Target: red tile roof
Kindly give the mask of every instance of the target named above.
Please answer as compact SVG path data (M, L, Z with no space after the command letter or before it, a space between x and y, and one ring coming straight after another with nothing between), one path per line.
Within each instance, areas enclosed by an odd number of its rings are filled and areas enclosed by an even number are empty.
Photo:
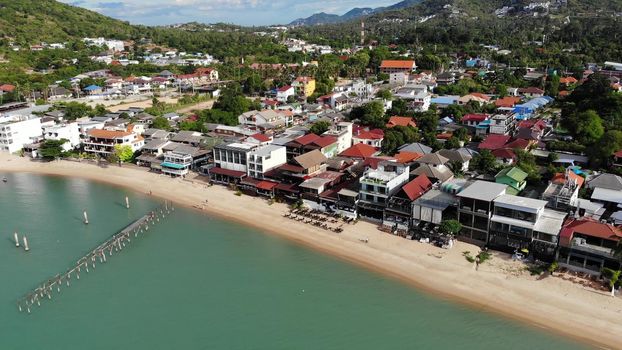
M510 149L518 149L527 150L531 144L531 141L524 139L520 139L520 138L506 144L504 147Z
M489 134L479 145L479 149L483 149L494 150L502 148L509 140L511 136L505 135L493 134Z
M312 143L316 140L320 138L321 137L313 133L310 133L295 139L293 141L302 145L307 145Z
M614 155L616 157L621 158L622 156L622 150L619 150L615 152Z
M421 174L401 188L411 201L413 201L420 197L429 190L433 186L429 179L425 174Z
M560 78L559 83L562 84L575 84L579 81L577 79L571 76L569 77L564 77Z
M340 156L356 158L360 158L364 159L372 156L378 152L375 147L361 143L357 143L340 153Z
M495 106L498 107L513 107L521 101L522 100L518 97L510 96L502 98L496 100L495 102Z
M323 136L313 141L312 144L316 145L323 148L324 147L328 146L337 142L338 141L336 137L330 136Z
M523 93L538 94L544 94L544 90L540 89L536 87L529 87L525 88L521 88L519 89L519 93Z
M385 135L376 133L369 131L363 131L358 134L359 135L353 136L359 139L363 139L374 140L383 139Z
M7 92L12 92L14 91L16 87L14 85L8 84L2 84L4 85L0 85L0 91Z
M540 119L528 119L520 122L518 125L519 128L530 128L535 127L539 129L540 130L542 130L546 128L546 123L544 120Z
M572 171L568 170L567 173L556 173L551 180L551 182L558 184L562 184L566 183L567 179L566 177L567 175L568 179L573 180L577 183L578 187L582 186L585 180L582 176L576 174Z
M410 125L411 126L416 127L416 123L414 121L412 117L391 116L386 126L387 128L391 128L395 126L406 126Z
M482 99L486 101L488 101L492 98L489 96L478 92L474 92L469 94L472 96L474 96Z
M415 152L400 152L394 155L398 162L403 164L412 162L424 156L422 154Z
M274 189L278 184L279 183L263 180L265 181L260 181L260 182L256 184L256 188L258 189L270 191Z
M408 69L413 69L415 66L415 61L413 60L383 60L381 63L380 68L389 68Z
M472 121L477 122L482 122L490 117L489 116L488 114L467 114L462 117L461 121L464 122Z
M365 167L369 167L375 169L377 169L380 162L389 160L393 160L396 158L390 157L369 157L365 159L363 163Z
M270 137L264 134L260 133L257 133L250 136L251 137L261 142L268 142L272 139Z
M492 153L496 158L501 159L513 159L517 158L513 150L508 148L500 148L502 149L497 149L492 151Z
M287 91L291 89L293 89L293 87L289 85L285 85L287 86L283 86L277 89L279 92L283 92Z
M572 239L575 233L579 233L588 236L614 241L619 241L622 237L622 233L619 228L609 224L599 222L589 218L582 218L580 219L569 219L561 230L560 233L560 242L562 245L569 246Z
M113 130L95 129L91 129L87 131L88 135L96 138L107 139L111 139L120 138L131 135L132 134L131 132L117 131Z
M246 173L241 171L236 171L223 168L215 167L209 169L209 173L223 175L231 177L240 178L246 175Z

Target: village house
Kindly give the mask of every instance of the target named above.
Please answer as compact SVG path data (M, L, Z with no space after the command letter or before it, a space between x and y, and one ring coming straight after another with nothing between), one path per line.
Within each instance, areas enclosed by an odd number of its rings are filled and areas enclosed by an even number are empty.
M383 60L379 68L381 73L389 74L401 72L410 73L415 71L417 67L414 60Z
M289 97L294 97L295 95L295 91L294 87L290 85L285 85L287 86L283 86L276 89L276 100L282 103L284 103L288 102Z
M401 189L402 185L408 182L409 178L409 166L389 161L383 161L378 163L377 168L375 169L368 167L363 175L359 180L360 188L359 193L360 197L358 205L358 211L359 215L375 221L383 220L384 210L388 203L388 199L394 194Z
M251 151L247 153L247 175L252 178L259 179L264 179L267 172L286 163L287 159L286 148L282 146L266 144L268 145L262 145L252 149Z
M422 174L407 183L393 195L389 198L387 206L384 211L383 220L382 225L393 232L407 232L412 225L413 209L413 202L419 198L432 188L432 184L425 174Z
M503 169L495 175L495 182L501 184L507 185L506 193L512 195L516 195L520 192L525 188L527 183L526 180L528 174L524 172L524 171L517 167L508 167Z
M352 144L362 143L373 147L379 150L382 146L382 143L384 139L384 132L380 129L373 129L368 131L359 129L356 135L352 136Z
M584 178L576 174L570 168L564 173L556 173L550 181L546 189L542 194L542 199L547 201L549 207L555 209L566 210L570 208L579 206L579 191L585 180Z
M593 275L600 275L604 267L616 270L620 269L620 261L612 255L612 250L622 238L622 233L620 229L608 223L598 221L588 218L569 218L561 230L560 237L559 250L557 256L557 260L560 266L576 271L587 273Z
M62 146L65 151L71 150L77 147L81 144L80 132L78 123L74 123L62 124L55 125L43 128L43 138L46 140L55 140L59 141L64 139L68 141Z
M316 82L314 78L306 76L300 76L295 79L291 84L295 89L297 94L302 96L307 97L311 96L315 91L316 86Z
M115 152L115 146L130 146L133 152L134 152L142 148L144 144L144 140L142 137L131 131L123 131L100 129L91 129L86 132L86 137L83 141L83 147L85 152L95 154L101 157L107 157Z

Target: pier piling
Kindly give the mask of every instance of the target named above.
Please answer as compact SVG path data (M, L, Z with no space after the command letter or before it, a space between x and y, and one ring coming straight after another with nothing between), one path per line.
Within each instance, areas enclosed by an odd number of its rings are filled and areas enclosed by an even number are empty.
M84 220L84 224L89 224L88 215L85 209L83 212Z
M128 209L130 208L129 199L127 195L125 198L126 208Z
M24 296L17 302L18 308L21 312L25 308L30 314L30 306L36 302L39 306L46 295L51 301L54 287L60 294L60 287L64 280L68 287L70 284L71 274L75 273L76 279L80 280L80 273L84 268L88 274L90 271L89 264L94 270L98 257L102 263L107 261L106 250L111 257L113 250L120 251L124 247L131 242L130 236L133 231L135 238L140 233L149 229L149 223L154 224L155 219L159 220L158 210L153 210L132 223L122 230L111 237L82 257L78 259L75 265L66 271L51 278ZM23 240L24 250L29 251L27 238L24 235ZM88 218L86 210L84 210L84 223L88 225ZM19 246L19 238L16 231L14 236L16 241L16 246ZM126 205L129 209L129 200L126 196ZM161 207L159 213L163 213Z
M14 236L15 244L16 247L20 247L19 239L18 234L17 232L14 232Z

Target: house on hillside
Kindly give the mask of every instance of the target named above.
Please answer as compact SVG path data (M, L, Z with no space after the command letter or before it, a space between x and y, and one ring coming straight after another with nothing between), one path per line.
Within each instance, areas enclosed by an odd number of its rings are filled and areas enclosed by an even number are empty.
M416 123L412 117L408 117L392 116L389 120L386 125L386 128L392 128L396 126L410 126L414 128L418 127L417 126Z
M406 73L410 73L415 71L417 67L414 60L383 60L379 68L381 73L389 74L394 73L402 72Z
M283 86L276 89L276 100L283 103L287 103L290 96L292 97L295 96L295 90L293 86L288 85L284 86Z

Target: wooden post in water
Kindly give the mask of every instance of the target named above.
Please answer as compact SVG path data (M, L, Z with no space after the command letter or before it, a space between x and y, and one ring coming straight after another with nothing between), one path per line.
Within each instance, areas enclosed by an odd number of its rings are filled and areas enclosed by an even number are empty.
M88 217L86 210L85 209L83 213L84 219L84 224L89 224Z
M19 233L15 232L14 233L15 246L18 247L20 246L18 234Z
M130 208L129 199L127 195L125 198L126 208L128 209Z
M23 242L25 251L29 251L29 247L27 237L25 236L23 236Z

